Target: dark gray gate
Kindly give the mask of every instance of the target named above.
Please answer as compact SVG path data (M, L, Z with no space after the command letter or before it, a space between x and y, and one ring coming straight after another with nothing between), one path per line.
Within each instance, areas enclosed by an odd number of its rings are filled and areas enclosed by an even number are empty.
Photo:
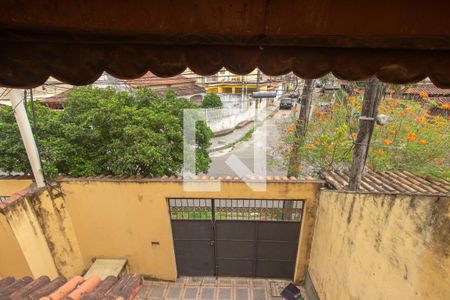
M280 278L292 278L294 274L303 202L299 201L240 199L170 199L169 202L178 271L179 275L204 276L230 276Z

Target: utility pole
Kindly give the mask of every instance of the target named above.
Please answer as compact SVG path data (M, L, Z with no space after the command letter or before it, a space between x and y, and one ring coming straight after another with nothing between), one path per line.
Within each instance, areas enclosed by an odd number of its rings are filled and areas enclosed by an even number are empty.
M299 150L305 141L309 119L311 107L313 87L314 85L314 80L310 79L305 80L305 84L303 88L301 99L301 103L299 117L296 124L295 132L295 136L294 143L291 145L292 149L289 154L288 170L287 177L294 176L298 176L300 171L301 159L300 155ZM283 220L290 220L292 210L293 206L293 202L289 201L284 201L282 214Z
M38 150L33 135L29 121L24 104L24 96L21 91L22 90L14 89L10 92L11 97L10 99L14 113L19 129L27 154L32 170L35 180L36 184L38 188L45 187L45 183L43 174Z
M256 84L256 91L259 91L260 77L260 71L261 70L257 69L257 73Z
M298 176L300 169L300 155L298 152L300 148L304 142L306 136L308 124L310 119L311 108L312 100L312 96L314 85L314 80L310 79L305 80L305 84L303 88L301 99L300 111L298 120L296 124L295 133L295 140L292 146L292 150L290 152L288 167L288 177L293 176Z
M258 120L258 98L256 98L254 99L255 103L255 125ZM257 69L257 73L256 77L257 75L256 82L256 87L255 91L258 92L259 90L259 83L260 71L261 70Z
M369 146L375 123L375 119L380 101L385 91L386 85L382 83L373 75L366 83L364 97L361 112L361 116L359 119L359 129L355 144L352 161L352 165L350 170L348 190L355 191L360 189L361 181L368 153Z

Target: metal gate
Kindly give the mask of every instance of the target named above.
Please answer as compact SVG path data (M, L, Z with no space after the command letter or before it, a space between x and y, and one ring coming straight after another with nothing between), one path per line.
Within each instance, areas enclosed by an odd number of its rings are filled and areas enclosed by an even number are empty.
M292 278L294 274L303 205L303 201L283 200L229 199L169 199L169 203L178 272L180 275L199 276L229 276L279 278Z

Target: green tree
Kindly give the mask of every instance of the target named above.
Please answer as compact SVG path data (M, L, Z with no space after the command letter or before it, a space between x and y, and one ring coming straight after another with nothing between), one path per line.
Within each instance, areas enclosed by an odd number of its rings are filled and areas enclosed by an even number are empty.
M163 98L149 89L140 89L134 93L118 92L112 89L101 89L89 87L80 87L68 94L68 103L63 111L54 111L37 104L37 129L36 138L39 146L45 173L51 177L61 174L72 176L85 176L106 175L123 176L134 175L151 176L174 175L180 173L183 163L183 109L199 107L188 100L178 98L170 91ZM31 173L30 168L11 108L0 108L0 171ZM197 122L196 127L196 168L198 172L207 172L210 162L207 150L213 133L204 122Z
M212 93L208 93L204 98L201 105L203 109L204 108L220 108L224 105L223 104L220 98L217 94Z

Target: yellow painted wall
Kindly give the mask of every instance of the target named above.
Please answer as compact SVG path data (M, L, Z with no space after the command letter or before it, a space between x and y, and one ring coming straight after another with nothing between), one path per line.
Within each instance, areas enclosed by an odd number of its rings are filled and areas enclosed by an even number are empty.
M309 271L313 283L321 300L333 299L409 299L450 299L450 198L397 196L349 193L342 193L334 191L322 191L317 211L316 222L310 258Z
M43 189L36 192L33 196L29 196L29 199L32 204L43 233L46 239L54 261L59 274L68 277L81 274L87 269L83 261L78 241L75 234L71 217L67 211L64 196L59 189L54 189L50 191Z
M16 239L21 250L21 252L27 263L32 275L36 278L43 275L47 275L51 278L55 278L58 274L49 248L46 240L34 211L27 198L25 197L20 197L20 198L11 203L3 209L6 218ZM3 245L3 239L0 243Z
M33 180L29 179L16 179L5 177L0 177L0 196L10 196L15 193L20 191L30 186Z
M311 219L314 215L317 191L320 183L298 183L278 182L268 183L266 192L253 192L244 182L222 182L222 192L184 192L182 182L160 181L116 181L112 180L94 181L72 180L63 180L60 185L64 193L65 204L72 220L85 265L88 268L94 259L99 257L128 258L130 271L161 279L175 280L177 275L170 220L167 202L167 198L187 197L202 198L212 198L300 199L305 201L304 216ZM308 254L314 221L309 219L304 221L301 233L299 256L295 277L298 281L303 280ZM160 245L152 245L152 241L157 241Z
M0 278L11 276L18 278L32 274L28 266L27 262L15 237L13 232L10 227L5 216L0 212Z

